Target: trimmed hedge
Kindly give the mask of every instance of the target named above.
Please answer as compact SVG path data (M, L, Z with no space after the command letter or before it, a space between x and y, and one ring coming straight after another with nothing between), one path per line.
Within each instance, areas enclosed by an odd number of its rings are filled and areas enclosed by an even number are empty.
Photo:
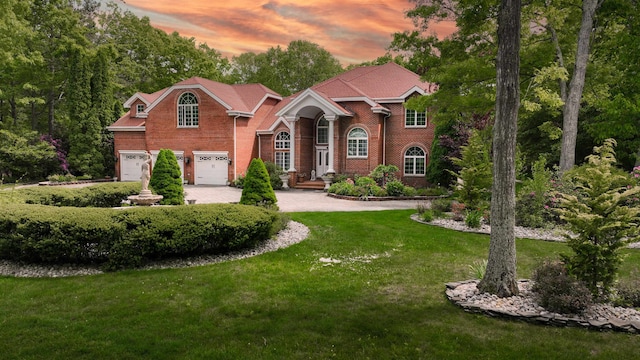
M279 213L261 207L226 204L206 204L183 207L135 207L128 209L82 209L66 207L57 208L37 205L9 205L0 216L0 258L20 261L42 263L56 263L99 264L106 270L113 270L138 267L150 261L193 255L223 253L253 246L268 239L279 230L283 223Z
M5 199L12 199L6 202L47 205L53 206L80 207L116 207L121 206L121 202L130 195L134 195L140 192L141 186L139 182L126 182L122 183L105 183L79 188L72 188L52 187L46 186L25 188L14 190L9 190L2 194Z

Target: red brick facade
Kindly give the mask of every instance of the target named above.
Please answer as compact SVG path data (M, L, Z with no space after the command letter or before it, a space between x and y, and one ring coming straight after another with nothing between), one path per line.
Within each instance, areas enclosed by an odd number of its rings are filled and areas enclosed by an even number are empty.
M290 141L294 156L291 166L297 174L303 174L308 180L313 170L332 169L336 174L366 175L379 164L394 164L400 169L398 176L407 184L414 186L426 186L424 174L404 175L405 152L413 146L424 150L426 164L434 134L434 126L428 118L426 127L405 127L405 112L403 101L417 94L427 94L435 89L431 84L421 82L418 76L394 64L359 68L326 81L285 100L270 90L259 85L226 85L199 78L190 79L153 94L136 94L124 105L132 109L108 129L114 131L116 157L122 152L155 151L166 147L184 155L184 180L194 184L210 175L207 171L227 171L228 182L245 173L252 158L259 157L265 161L276 162L275 137L283 131L291 133L291 125L296 134ZM178 127L178 103L181 95L186 92L193 94L197 100L198 124L193 127ZM366 156L356 157L348 156L348 135L355 127L366 131ZM330 143L318 144L317 123L323 116L333 125L333 148ZM121 178L121 170L127 165L122 162L116 165L116 175ZM332 155L332 163L318 158L319 154ZM227 155L229 164L221 161ZM137 113L139 103L144 110Z

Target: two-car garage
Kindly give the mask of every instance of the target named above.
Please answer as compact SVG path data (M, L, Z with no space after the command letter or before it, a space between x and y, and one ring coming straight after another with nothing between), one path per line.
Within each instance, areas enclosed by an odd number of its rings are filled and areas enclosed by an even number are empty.
M218 151L193 151L193 171L194 175L193 182L196 185L227 185L228 181L229 161L228 152ZM141 166L145 158L145 150L119 150L120 181L140 181L141 171ZM189 164L191 159L182 151L173 151L179 164L183 179L192 180L185 176L185 165ZM152 149L152 165L154 164L159 151Z

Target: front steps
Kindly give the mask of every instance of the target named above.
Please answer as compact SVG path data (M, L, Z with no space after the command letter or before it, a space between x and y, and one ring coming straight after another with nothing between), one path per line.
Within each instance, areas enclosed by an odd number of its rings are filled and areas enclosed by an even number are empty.
M312 181L311 180L302 182L298 182L294 187L294 188L299 189L322 190L323 190L325 186L325 184L323 180L319 179Z

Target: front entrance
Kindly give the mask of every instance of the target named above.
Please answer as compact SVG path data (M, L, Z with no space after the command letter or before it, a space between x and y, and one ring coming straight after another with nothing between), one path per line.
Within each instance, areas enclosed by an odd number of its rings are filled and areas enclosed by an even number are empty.
M329 160L329 151L327 147L316 147L316 166L315 168L317 177L321 176L324 174L326 174L329 168L328 166Z

